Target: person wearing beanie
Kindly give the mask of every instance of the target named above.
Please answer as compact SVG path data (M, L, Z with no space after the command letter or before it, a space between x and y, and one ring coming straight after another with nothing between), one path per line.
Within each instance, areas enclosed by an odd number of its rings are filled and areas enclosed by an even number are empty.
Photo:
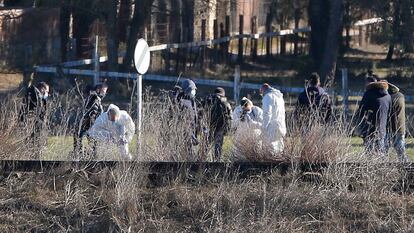
M388 126L387 151L391 144L397 153L398 158L400 162L408 162L411 160L406 156L405 145L406 124L405 107L405 98L398 87L393 84L388 83L389 89L388 87L388 92L391 97L391 107Z
M275 155L284 150L284 138L287 131L286 127L285 114L285 103L283 98L283 94L278 90L265 83L260 89L260 93L263 97L262 102L263 116L263 120L262 129L265 147L271 155Z
M231 128L232 114L232 110L230 104L229 104L225 95L225 90L221 87L217 87L214 91L214 93L206 97L203 103L204 112L204 116L208 123L208 144L213 145L214 151L214 161L220 161L222 153L222 147L224 142L224 138L227 134Z
M188 143L186 143L186 147L185 149L188 156L193 157L194 153L193 148L194 146L200 144L197 135L199 122L198 103L196 97L196 93L197 89L196 85L193 80L188 79L184 79L181 84L181 88L177 97L178 102L178 106L181 122L189 125L188 131L184 137L188 139Z

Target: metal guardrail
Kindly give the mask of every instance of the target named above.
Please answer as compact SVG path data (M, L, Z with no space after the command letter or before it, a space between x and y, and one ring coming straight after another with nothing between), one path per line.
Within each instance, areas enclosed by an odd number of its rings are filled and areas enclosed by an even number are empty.
M198 85L217 86L233 88L234 86L234 81L216 80L199 78L189 77L184 78L192 79ZM133 79L137 79L138 74L130 73L125 73L105 71L100 71L99 74L103 77L111 77ZM178 77L172 76L168 76L152 74L143 75L143 79L152 81L171 82L176 82ZM95 72L94 70L85 70L77 69L61 68L61 70L64 74L77 75L94 76ZM283 92L292 93L300 93L303 91L303 87L289 87L273 86ZM55 67L45 66L38 66L34 68L36 72L49 73L56 73L59 69ZM261 86L261 84L249 83L245 83L240 83L240 88L245 89L251 89L258 90Z

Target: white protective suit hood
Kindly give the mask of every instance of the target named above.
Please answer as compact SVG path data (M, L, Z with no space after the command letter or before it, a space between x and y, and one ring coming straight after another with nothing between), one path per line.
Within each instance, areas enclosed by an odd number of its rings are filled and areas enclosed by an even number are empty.
M125 111L120 109L115 105L111 104L106 112L102 113L97 119L91 128L88 132L89 136L95 139L105 142L113 143L121 147L124 146L122 154L129 154L128 149L128 143L131 142L135 132L135 125L132 119L129 114ZM114 122L110 121L108 113L112 108L116 113L116 118Z
M263 129L265 140L267 140L271 146L274 154L282 151L284 146L283 139L287 131L286 127L285 114L285 103L283 98L283 94L278 90L273 88L269 88L264 94L263 99Z

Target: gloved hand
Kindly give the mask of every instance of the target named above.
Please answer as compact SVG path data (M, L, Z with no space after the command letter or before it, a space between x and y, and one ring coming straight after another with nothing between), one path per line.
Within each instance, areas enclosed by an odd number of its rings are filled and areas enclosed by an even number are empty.
M210 130L206 127L203 127L203 133L206 135L208 135L209 131Z
M119 139L118 143L119 145L123 145L127 144L127 140L124 138L120 138L122 139Z
M251 122L252 120L251 116L248 114L246 114L245 117L245 121L247 122Z
M191 140L192 144L195 146L199 144L199 142L195 135L193 133Z

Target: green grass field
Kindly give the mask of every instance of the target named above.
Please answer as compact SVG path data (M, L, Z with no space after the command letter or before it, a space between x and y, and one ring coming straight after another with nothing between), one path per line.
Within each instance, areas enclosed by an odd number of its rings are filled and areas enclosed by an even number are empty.
M49 137L48 141L48 145L44 154L44 160L66 160L70 158L70 155L73 149L73 138L69 136L62 136L58 137ZM358 137L354 137L351 139L352 147L353 152L361 152L364 150L363 143L362 139ZM407 138L406 141L407 154L410 158L414 160L414 138ZM229 154L232 146L232 141L230 137L226 137L225 142L223 149L223 154ZM131 154L135 154L136 150L136 139L135 136L133 140L129 146ZM390 156L395 157L396 155L394 149L390 149ZM83 142L87 146L87 141L85 138Z

